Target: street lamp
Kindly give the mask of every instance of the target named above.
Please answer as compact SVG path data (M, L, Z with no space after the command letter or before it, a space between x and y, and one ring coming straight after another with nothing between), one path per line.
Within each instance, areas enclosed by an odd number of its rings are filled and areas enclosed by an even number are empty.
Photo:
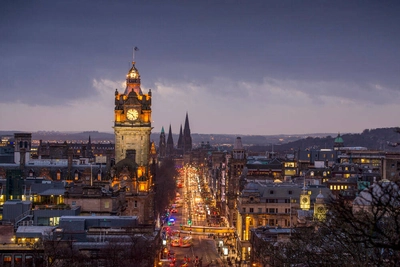
M92 169L93 162L90 162L90 173L91 171L90 176L90 185L93 186L93 182Z

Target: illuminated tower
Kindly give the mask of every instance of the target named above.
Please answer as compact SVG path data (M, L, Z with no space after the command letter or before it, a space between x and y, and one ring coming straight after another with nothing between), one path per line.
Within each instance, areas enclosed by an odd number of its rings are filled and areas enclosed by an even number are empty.
M305 175L304 178L304 185L301 192L300 197L300 208L303 210L309 210L310 208L310 195L307 189L307 187L305 181Z
M140 85L140 76L138 71L135 66L135 62L133 62L132 66L127 75L126 80L126 87L125 91L122 95L116 89L115 96L115 121L114 125L115 141L115 156L116 162L118 162L126 157L126 150L136 150L136 163L142 166L147 165L149 160L151 125L151 90L149 90L148 94L143 94Z
M154 143L150 142L151 126L151 90L146 94L142 93L139 73L135 66L134 61L126 77L126 88L123 94L115 90L115 106L114 110L115 120L114 126L115 140L115 164L112 171L112 186L118 186L126 191L126 195L127 207L123 215L138 216L140 223L152 223L154 220L154 185L152 169L156 161L156 152Z
M317 195L316 200L314 206L314 219L321 221L324 221L326 217L327 210L326 208L326 204L324 196L321 192Z

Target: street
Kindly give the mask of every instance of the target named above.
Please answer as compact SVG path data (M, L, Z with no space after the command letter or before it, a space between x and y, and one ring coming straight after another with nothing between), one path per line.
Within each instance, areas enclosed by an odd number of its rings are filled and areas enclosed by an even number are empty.
M177 193L174 203L171 203L167 220L173 222L169 225L164 225L163 230L166 237L166 244L163 249L164 253L164 259L160 266L188 266L192 267L215 266L236 266L236 256L230 248L228 255L223 255L222 247L219 247L224 240L229 241L229 236L234 236L222 227L209 227L212 223L210 214L215 213L215 208L209 198L210 196L203 190L207 190L197 172L193 169L189 169L182 173L177 182ZM208 201L204 201L202 196L206 195ZM200 232L196 226L203 226ZM212 233L212 231L218 228L218 233ZM231 260L227 262L227 257ZM184 240L190 240L188 243Z

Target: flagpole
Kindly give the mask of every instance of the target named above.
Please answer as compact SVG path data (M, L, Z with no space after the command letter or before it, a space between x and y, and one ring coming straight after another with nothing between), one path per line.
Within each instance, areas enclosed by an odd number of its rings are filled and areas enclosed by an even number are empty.
M135 52L139 50L138 47L135 46L133 49L133 65L135 62Z

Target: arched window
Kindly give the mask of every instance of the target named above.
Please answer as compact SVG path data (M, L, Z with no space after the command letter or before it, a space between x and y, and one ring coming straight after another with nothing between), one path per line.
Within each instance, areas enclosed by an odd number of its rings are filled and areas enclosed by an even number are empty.
M60 168L57 172L57 180L61 180L61 171Z
M74 180L79 180L79 173L77 169L74 173Z

